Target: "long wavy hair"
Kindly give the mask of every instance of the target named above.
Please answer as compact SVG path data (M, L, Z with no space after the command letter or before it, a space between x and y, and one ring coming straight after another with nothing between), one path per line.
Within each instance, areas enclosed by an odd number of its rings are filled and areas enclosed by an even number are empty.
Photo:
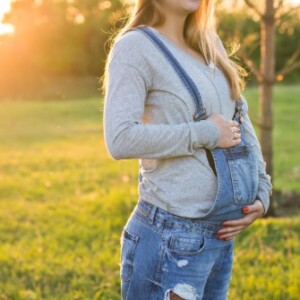
M184 37L188 45L203 56L207 64L211 62L222 70L228 81L230 87L233 100L238 100L241 96L241 91L244 89L245 85L244 77L247 76L247 72L238 64L230 58L236 52L232 50L231 54L224 53L223 48L219 46L215 27L214 0L202 0L198 10L187 15L184 26ZM136 0L134 9L128 19L127 23L116 33L111 37L111 48L118 38L133 28L143 24L149 26L159 26L165 22L165 17L163 8L160 2L162 0ZM106 61L105 66L102 89L105 93L107 87L108 67L111 57L111 51L109 51Z

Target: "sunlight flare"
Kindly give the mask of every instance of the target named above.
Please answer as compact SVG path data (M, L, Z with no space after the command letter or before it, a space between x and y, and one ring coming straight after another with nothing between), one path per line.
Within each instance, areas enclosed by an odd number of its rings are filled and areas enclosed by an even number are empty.
M14 32L14 28L13 25L4 23L2 23L5 13L9 12L11 8L11 0L1 0L0 5L0 35L6 34L10 34Z
M3 17L5 13L9 12L11 7L11 0L1 0L0 5L0 22L1 22Z

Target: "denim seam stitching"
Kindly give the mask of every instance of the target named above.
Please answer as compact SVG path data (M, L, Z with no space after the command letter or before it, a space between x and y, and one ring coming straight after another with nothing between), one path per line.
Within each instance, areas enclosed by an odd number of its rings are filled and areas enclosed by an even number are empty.
M161 236L161 241L159 254L157 262L157 264L154 276L154 281L160 283L161 281L162 265L163 261L163 257L165 253L165 243L166 241L163 234ZM155 298L155 294L157 287L153 281L152 286L152 291L151 295L154 300Z
M231 244L230 244L227 249L222 251L223 253L223 258L220 264L216 265L216 264L214 265L211 271L210 278L211 279L213 279L216 275L218 273L217 271L222 268L222 267L228 256L227 255L228 253L231 249Z

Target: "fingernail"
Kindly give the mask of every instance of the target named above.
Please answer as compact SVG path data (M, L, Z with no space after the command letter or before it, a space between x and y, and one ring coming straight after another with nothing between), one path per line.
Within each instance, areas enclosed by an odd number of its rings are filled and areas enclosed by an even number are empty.
M242 209L244 212L248 212L249 211L249 207L245 206L247 207L243 207Z

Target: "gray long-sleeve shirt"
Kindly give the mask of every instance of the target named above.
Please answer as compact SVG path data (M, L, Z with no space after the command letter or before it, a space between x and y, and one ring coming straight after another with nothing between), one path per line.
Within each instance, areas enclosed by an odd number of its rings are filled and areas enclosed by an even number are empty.
M143 180L138 184L139 197L153 204L179 216L195 218L200 216L212 207L217 192L217 179L210 166L204 148L211 149L215 148L220 138L220 130L212 120L193 121L193 115L195 111L195 105L189 93L167 60L151 41L142 33L138 31L130 31L125 34L114 44L108 73L107 90L104 100L104 137L107 150L113 159L139 159ZM222 72L217 68L214 74L212 68L201 62L180 48L153 28L149 28L161 39L186 70L199 88L203 102L208 114L219 113L227 119L232 119L236 103L232 100L228 83ZM266 213L269 206L269 197L272 192L271 178L266 172L266 164L263 159L259 142L247 112L248 108L246 99L242 97L246 107L244 112L245 140L255 144L259 168L259 188L258 197L262 202Z

